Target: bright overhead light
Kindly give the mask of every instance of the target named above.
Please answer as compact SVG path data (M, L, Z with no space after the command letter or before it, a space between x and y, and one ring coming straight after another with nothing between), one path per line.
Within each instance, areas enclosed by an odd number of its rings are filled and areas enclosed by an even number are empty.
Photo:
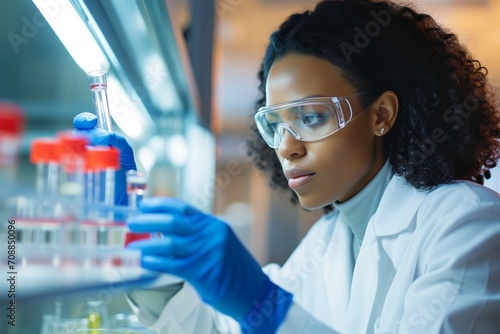
M70 0L33 0L33 1L77 64L86 73L97 70L103 70L107 72L108 88L107 92L111 116L119 128L131 139L139 139L145 135L146 129L152 128L152 120L139 97L132 93L127 94L121 82L119 82L114 74L110 69L110 64L106 55L91 30L73 5Z
M137 139L144 134L144 129L146 126L146 121L151 119L145 110L142 114L139 110L144 109L142 102L138 99L133 103L118 80L112 74L108 78L108 87L107 91L111 116L121 130L130 138Z
M87 72L100 69L107 70L110 66L106 57L72 4L68 1L40 0L33 0L33 1L68 51L80 68Z
M161 110L168 111L176 111L181 109L181 104L180 102L170 74L165 65L164 61L159 54L153 53L145 56L144 65L145 63L146 73L145 81L148 89L151 93L152 98L154 99Z

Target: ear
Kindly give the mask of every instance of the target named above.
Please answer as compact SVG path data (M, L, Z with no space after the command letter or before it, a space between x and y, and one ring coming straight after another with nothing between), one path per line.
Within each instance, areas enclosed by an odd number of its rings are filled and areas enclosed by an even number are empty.
M392 91L384 91L375 101L372 105L372 113L374 118L373 129L375 136L382 136L389 132L392 128L394 124L398 114L399 106L398 98L396 94Z

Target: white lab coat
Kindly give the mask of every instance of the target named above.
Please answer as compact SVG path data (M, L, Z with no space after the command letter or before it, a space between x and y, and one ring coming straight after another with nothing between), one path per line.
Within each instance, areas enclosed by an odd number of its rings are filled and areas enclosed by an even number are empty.
M315 224L284 266L270 265L264 268L272 280L294 294L294 301L278 333L344 333L348 334L377 333L500 333L500 196L491 190L470 182L459 182L449 185L443 185L429 192L421 192L407 185L403 178L394 176L388 184L377 210L369 222L357 260L353 256L352 233L346 224L340 221L336 212L324 216ZM167 303L158 319L144 319L159 333L239 333L240 329L235 321L202 303L193 288L187 284ZM141 316L140 306L136 311Z

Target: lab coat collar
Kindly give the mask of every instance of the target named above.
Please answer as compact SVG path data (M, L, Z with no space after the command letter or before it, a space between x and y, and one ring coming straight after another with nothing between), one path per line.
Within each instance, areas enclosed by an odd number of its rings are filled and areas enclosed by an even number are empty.
M404 231L411 225L413 218L429 191L420 191L409 184L402 176L394 175L388 185L383 195L376 213L373 215L373 227L376 236L389 236L397 234Z
M395 272L399 262L400 254L394 252L395 245L407 245L412 234L403 232L415 228L415 217L420 206L428 193L419 191L407 183L404 178L394 175L390 181L383 195L378 208L369 223L367 229L354 270L347 314L347 333L374 333L370 323L375 323L377 315L381 312L381 304L376 304L376 296L387 288L387 273ZM384 243L381 238L392 236L390 243ZM404 247L399 247L397 252L402 252ZM394 244L392 239L397 240ZM393 247L384 248L389 245Z

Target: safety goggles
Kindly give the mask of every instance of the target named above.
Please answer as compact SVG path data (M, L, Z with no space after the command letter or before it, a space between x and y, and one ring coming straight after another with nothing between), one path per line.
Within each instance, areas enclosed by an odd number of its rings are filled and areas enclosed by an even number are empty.
M312 97L294 101L259 108L254 117L258 130L265 141L270 147L275 149L280 146L286 131L288 131L295 139L306 142L315 141L322 139L334 133L343 128L356 117L364 111L364 110L353 116L353 110L349 99L356 97L369 91L367 91L343 97Z

